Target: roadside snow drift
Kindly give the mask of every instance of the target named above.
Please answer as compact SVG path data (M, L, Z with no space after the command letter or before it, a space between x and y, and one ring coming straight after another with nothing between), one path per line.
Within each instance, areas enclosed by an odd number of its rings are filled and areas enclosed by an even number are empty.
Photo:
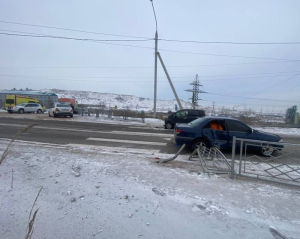
M162 165L155 163L155 157L167 158L171 155L158 154L149 151L103 147L72 145L30 144L18 142L10 152L0 167L0 238L11 239L24 238L31 208L39 189L43 187L35 208L39 208L34 226L33 238L123 238L176 238L180 239L187 238L273 238L269 229L274 227L281 233L289 238L300 238L300 193L295 189L282 188L256 182L232 180L226 176L206 175L201 173L197 162L187 162L183 156L177 161ZM1 141L0 148L2 153L9 141ZM187 164L192 170L185 168Z

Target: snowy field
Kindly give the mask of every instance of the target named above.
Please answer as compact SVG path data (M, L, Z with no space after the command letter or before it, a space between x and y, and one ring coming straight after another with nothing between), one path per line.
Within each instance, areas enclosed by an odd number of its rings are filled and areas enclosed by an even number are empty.
M113 124L134 125L139 127L160 128L164 128L164 121L159 119L146 118L144 124L141 119L137 118L129 118L126 120L123 119L123 117L115 117L109 118L105 115L100 115L99 118L96 118L95 115L88 116L74 115L73 119L67 118L49 118L47 112L43 114L9 114L4 112L0 114L0 117L8 117L32 119L50 120L71 121L81 122L100 123ZM293 128L271 127L262 127L250 126L254 129L270 133L281 135L289 135L300 136L300 128Z
M269 230L272 226L288 238L300 238L300 197L299 190L248 181L230 180L227 175L219 176L202 174L197 162L184 162L183 155L176 161L162 165L155 163L155 157L166 158L170 156L147 150L75 145L56 145L50 144L18 142L0 166L0 238L9 239L24 238L30 210L39 189L43 187L35 208L39 208L34 226L33 238L92 238L123 238L127 239L136 238L207 238L262 238L271 239L280 237L273 237ZM9 141L0 141L0 152L4 151Z
M254 129L270 133L274 134L285 135L289 135L300 136L300 128L289 128L273 127L253 127Z

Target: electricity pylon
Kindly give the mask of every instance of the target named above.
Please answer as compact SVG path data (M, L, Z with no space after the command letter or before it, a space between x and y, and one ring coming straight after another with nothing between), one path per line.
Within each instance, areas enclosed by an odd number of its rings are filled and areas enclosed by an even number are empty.
M193 88L191 89L185 90L188 92L192 92L192 98L188 98L192 100L193 109L195 109L198 105L198 100L202 100L199 98L199 94L202 93L206 93L206 92L199 89L201 85L202 86L204 85L200 84L199 78L197 73L196 76L193 82L189 84L193 86Z

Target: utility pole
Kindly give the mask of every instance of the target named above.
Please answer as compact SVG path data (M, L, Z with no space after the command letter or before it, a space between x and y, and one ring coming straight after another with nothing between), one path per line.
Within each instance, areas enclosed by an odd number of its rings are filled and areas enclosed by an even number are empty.
M193 86L193 89L189 89L185 91L190 92L192 92L192 99L191 97L192 101L193 109L195 109L198 105L198 100L200 100L202 99L199 99L198 94L201 93L206 93L206 92L199 89L200 86L202 86L204 85L201 85L199 79L198 74L196 74L196 76L193 82L189 84Z
M213 112L212 112L214 116L215 114L215 101L213 101Z
M150 0L152 4L153 11L155 18L156 24L155 41L155 58L154 81L154 114L154 118L156 118L156 107L157 91L157 54L158 40L157 23L156 15L153 3L153 0Z
M170 77L167 70L161 57L159 51L157 55L159 59L164 70L166 75L171 87L175 97L179 106L180 111L181 110L183 109L179 98L174 87Z

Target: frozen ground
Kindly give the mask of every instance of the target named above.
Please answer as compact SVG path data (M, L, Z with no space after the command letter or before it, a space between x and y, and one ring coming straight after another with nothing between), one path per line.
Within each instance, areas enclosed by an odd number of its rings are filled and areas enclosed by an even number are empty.
M289 128L273 127L253 127L253 128L258 130L275 134L284 135L291 135L300 136L300 128Z
M0 167L0 238L9 239L24 238L30 210L39 189L44 187L36 205L39 209L34 227L33 238L108 238L150 238L207 238L274 238L270 232L270 226L277 228L281 233L289 238L300 238L300 194L298 190L247 181L231 180L226 176L206 175L201 173L199 165L195 162L183 162L183 155L179 160L163 165L155 164L155 157L166 158L170 156L149 151L92 146L70 145L64 146L18 142ZM9 141L0 141L0 151L3 152Z
M74 116L71 120L68 116L67 118L61 117L57 118L49 117L47 112L43 114L8 114L6 111L2 113L1 112L0 117L8 117L19 118L30 119L47 120L68 121L84 122L114 124L133 125L142 127L159 128L163 128L164 122L163 120L150 118L145 118L145 123L142 122L142 119L138 118L129 118L126 120L123 119L123 117L115 117L109 118L105 115L101 115L97 119L95 115L87 116L74 115Z

